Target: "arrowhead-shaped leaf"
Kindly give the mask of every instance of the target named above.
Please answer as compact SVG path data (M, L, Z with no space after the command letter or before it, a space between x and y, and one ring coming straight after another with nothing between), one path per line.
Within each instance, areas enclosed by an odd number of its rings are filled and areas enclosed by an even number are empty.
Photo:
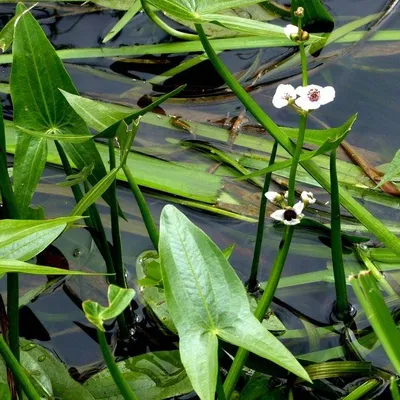
M109 285L108 290L108 296L109 306L105 307L96 302L89 300L83 301L83 308L86 318L96 326L99 330L104 331L103 322L109 319L113 319L123 312L125 308L129 305L135 294L134 289L129 289L121 288L115 285Z
M161 216L160 233L160 259L167 306L179 334L181 358L194 388L201 399L214 400L218 365L217 350L218 346L217 337L242 347L276 363L304 379L309 380L308 375L292 354L268 331L260 323L251 312L247 296L243 285L223 254L207 235L193 224L175 207L169 205L164 208Z
M81 143L76 143L90 137L90 133L85 123L75 111L71 108L59 89L63 89L71 93L78 93L56 52L38 23L29 12L25 12L18 20L15 30L13 46L13 62L11 76L11 93L14 109L14 121L18 136L14 171L15 193L23 218L26 215L33 193L42 173L45 164L47 149L46 138L59 139L64 137L75 142L71 143L64 140L60 142L68 155L77 168L81 169L94 163L94 170L88 181L93 185L106 175L106 171L95 145L92 140Z

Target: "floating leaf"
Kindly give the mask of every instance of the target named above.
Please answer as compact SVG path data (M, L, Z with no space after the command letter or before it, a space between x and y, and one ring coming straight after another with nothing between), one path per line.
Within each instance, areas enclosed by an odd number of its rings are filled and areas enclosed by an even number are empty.
M181 358L194 388L201 399L214 400L218 366L217 352L218 348L218 338L248 350L275 363L308 380L308 375L292 354L269 332L261 324L251 312L244 286L222 253L209 237L192 223L173 206L168 205L162 211L160 229L160 256L163 280L167 305L173 321L178 331Z
M128 359L117 364L124 378L138 397L142 400L160 400L174 397L189 393L193 390L184 368L180 360L179 351L164 351L148 353ZM124 400L115 384L107 368L85 382L84 386L89 390L96 400Z
M100 330L105 331L103 325L104 321L114 318L121 314L130 303L135 295L135 290L122 288L112 284L108 286L108 293L107 295L109 303L108 307L101 306L99 303L89 300L84 301L82 305L86 318Z

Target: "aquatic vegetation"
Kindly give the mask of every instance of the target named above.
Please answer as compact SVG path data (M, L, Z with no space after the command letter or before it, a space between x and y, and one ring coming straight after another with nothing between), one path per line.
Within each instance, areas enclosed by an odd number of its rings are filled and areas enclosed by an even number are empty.
M376 13L345 24L334 30L334 20L320 0L292 0L290 8L271 1L212 0L114 0L92 2L127 12L104 38L103 43L115 37L140 10L175 42L110 48L55 50L33 14L35 7L16 6L15 14L0 32L0 49L13 51L0 56L0 63L11 63L10 83L0 87L12 96L13 122L0 120L0 274L7 274L7 307L0 295L0 392L3 399L150 399L165 399L193 393L203 400L221 399L297 398L315 387L313 397L356 399L385 391L399 399L400 355L398 349L398 293L381 270L400 268L399 229L383 222L352 196L364 197L366 189L374 201L398 209L396 178L400 169L398 152L384 172L375 172L374 179L348 161L339 160L337 153L351 130L358 115L345 116L343 125L310 130L311 122L320 126L317 114L344 93L336 92L329 77L326 87L309 82L309 59L331 43L355 42L363 36L354 30L384 16ZM179 83L160 97L145 99L146 104L138 109L80 96L63 60L81 58L200 52L147 82L158 86L207 60L226 87L223 92L240 103L240 115L216 127L168 114L161 108L184 95L187 85ZM40 345L21 338L20 308L48 290L55 290L61 276L103 277L102 284L96 292L76 291L66 284L64 290L91 325L75 324L97 343L105 363L103 371L96 368L77 382L62 363ZM252 267L239 276L232 260L237 250L230 235L222 250L176 206L168 203L162 210L159 222L142 191L143 187L154 189L157 197L185 206L257 223L254 251L245 255ZM328 282L335 286L335 300L329 307L330 322L321 324L294 309L305 329L291 328L273 312L272 305L278 288L294 290L312 282ZM61 256L52 254L53 244L64 232L85 229L101 256L103 267L69 269ZM64 174L57 187L71 191L74 202L67 215L49 219L47 207L34 205L48 161L60 166ZM260 57L242 74L232 73L219 54L227 49L292 47L293 55L267 69L259 64ZM123 242L124 227L134 224L126 210L132 203L138 206L134 221L142 223L141 234L153 248L136 260L136 278L126 267L126 246ZM300 70L301 86L278 84L270 107L261 107L252 92L264 75L281 78L280 73L294 67ZM326 269L283 277L291 254L308 255L330 259ZM162 335L155 352L135 312L134 296L144 299L154 329ZM176 136L167 137L162 147L137 135L143 123L172 130ZM45 275L49 281L20 297L20 274ZM293 238L308 231L316 232L326 251L320 257L313 246ZM297 126L279 126L269 114L269 110L292 113L298 120ZM273 246L267 282L260 282L263 245ZM381 345L392 366L371 365L369 354ZM273 140L242 132L246 113L257 121L256 129ZM149 352L137 355L135 333L145 337ZM320 342L337 335L343 345L320 350ZM263 7L262 18L249 18L243 5ZM124 180L130 195L128 203L123 202L116 183ZM287 179L279 190L271 187L275 174ZM373 235L383 248L370 248L365 244ZM295 351L298 342L307 342L307 353ZM7 163L8 152L14 155L11 175ZM99 209L106 209L109 216L108 228ZM189 158L173 159L177 148ZM123 349L122 357L113 347L114 339ZM273 20L278 15L285 19L286 26ZM136 85L118 99L137 91ZM359 163L372 172L366 160ZM335 382L325 391L325 381ZM204 165L192 166L203 157ZM345 384L345 379L352 379L354 386ZM315 299L309 307L320 307ZM107 295L108 306L101 305Z

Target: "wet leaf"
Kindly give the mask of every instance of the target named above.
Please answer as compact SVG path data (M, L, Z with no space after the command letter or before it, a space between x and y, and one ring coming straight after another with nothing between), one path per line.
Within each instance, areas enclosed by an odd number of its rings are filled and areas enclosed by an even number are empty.
M78 220L82 217L65 217L40 221L34 220L0 220L0 259L13 259L23 261L27 261L43 250L57 238L64 230L68 224Z
M130 303L135 295L135 291L132 289L127 289L121 288L115 285L109 285L107 295L109 303L108 307L101 306L99 303L89 300L84 301L82 305L86 318L100 330L105 331L103 325L104 321L114 318L121 314Z
M136 395L142 400L160 400L182 395L190 392L193 390L180 359L178 351L161 351L159 352L147 353L118 363L118 367ZM108 370L106 369L90 378L84 385L92 394L96 400L123 400L122 396L119 392Z
M304 378L309 379L305 371L295 358L254 316L251 312L244 286L222 253L206 234L194 225L179 211L169 204L162 210L160 229L160 256L163 280L167 305L173 321L178 331L181 359L196 392L201 399L214 399L218 366L218 338L246 349L279 365Z
M41 388L42 393L52 392L52 397L67 400L95 400L91 393L83 386L72 378L69 374L64 364L59 361L50 353L42 347L21 338L21 355L22 363L37 388Z

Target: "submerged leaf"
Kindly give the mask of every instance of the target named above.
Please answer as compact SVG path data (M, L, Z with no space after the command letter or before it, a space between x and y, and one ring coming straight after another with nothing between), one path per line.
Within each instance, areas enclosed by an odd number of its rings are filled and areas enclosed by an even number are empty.
M164 351L148 353L128 359L117 364L123 376L137 396L142 400L161 400L178 396L191 392L193 390L184 368L180 360L179 351ZM96 400L124 400L115 384L107 368L85 382L84 386L89 390Z
M295 358L252 314L244 287L242 283L222 253L206 234L194 225L180 212L173 206L168 205L163 209L160 227L160 257L165 294L168 308L179 334L181 358L195 390L201 399L213 399L216 385L218 362L217 356L218 338L244 348L260 356L270 360L309 381L308 375Z

